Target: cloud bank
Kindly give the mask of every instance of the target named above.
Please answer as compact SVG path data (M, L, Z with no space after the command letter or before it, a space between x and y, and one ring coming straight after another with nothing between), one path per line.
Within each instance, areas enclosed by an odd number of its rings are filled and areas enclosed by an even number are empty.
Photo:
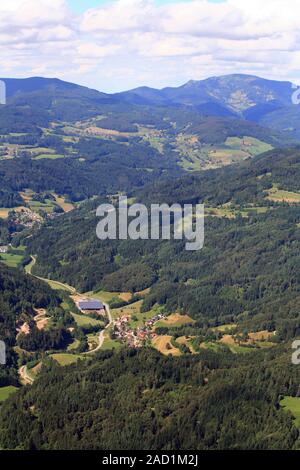
M152 0L119 0L110 2L88 10L81 14L76 14L64 0L11 0L0 4L0 46L1 60L0 73L3 77L14 76L22 77L36 75L53 76L82 83L106 91L120 90L144 84L159 87L179 84L191 79L200 79L208 76L239 72L255 74L280 80L288 79L300 82L300 0L231 0L218 4L203 0L159 5Z

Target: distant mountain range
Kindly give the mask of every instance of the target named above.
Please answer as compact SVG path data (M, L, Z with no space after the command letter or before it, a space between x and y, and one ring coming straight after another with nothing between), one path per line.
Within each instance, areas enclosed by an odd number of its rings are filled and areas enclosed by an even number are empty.
M191 108L204 115L233 118L255 122L263 126L279 131L283 131L291 137L300 139L300 107L292 104L292 96L294 88L292 83L269 80L249 75L234 74L220 77L214 77L198 81L192 80L177 88L168 87L160 90L147 87L140 87L135 89L114 94L108 94L56 79L35 77L24 79L2 79L6 82L8 102L15 104L22 104L26 96L30 95L30 99L34 101L41 97L41 93L45 98L57 97L67 100L69 104L75 105L74 100L81 100L80 107L86 108L101 105L113 105L123 109L127 105L131 106L178 107L182 106Z
M254 76L237 74L218 77L214 77L199 81L192 80L181 86L176 88L166 88L159 90L146 87L142 87L116 94L121 98L133 103L162 105L178 104L199 107L205 111L206 106L211 110L215 109L217 113L222 110L229 114L247 117L247 114L250 109L265 107L269 111L280 107L292 105L291 96L294 90L292 82L281 82L264 79Z
M299 136L300 128L299 124L300 108L292 103L292 95L295 91L293 83L270 80L248 75L236 74L218 77L214 77L199 81L192 80L177 88L166 88L159 90L146 87L142 87L114 95L130 103L165 106L176 105L192 106L202 113L210 115L236 117L256 122L264 126L279 130L289 131L291 134Z

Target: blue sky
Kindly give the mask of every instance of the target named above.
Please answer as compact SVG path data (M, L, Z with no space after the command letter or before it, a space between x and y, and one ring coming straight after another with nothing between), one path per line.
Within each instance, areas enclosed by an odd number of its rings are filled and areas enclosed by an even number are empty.
M75 11L79 13L81 13L85 11L90 8L94 8L99 6L110 2L110 0L68 0L68 2L71 8ZM156 0L157 5L163 4L184 2L188 2L191 0ZM209 0L210 3L222 3L226 2L226 0Z

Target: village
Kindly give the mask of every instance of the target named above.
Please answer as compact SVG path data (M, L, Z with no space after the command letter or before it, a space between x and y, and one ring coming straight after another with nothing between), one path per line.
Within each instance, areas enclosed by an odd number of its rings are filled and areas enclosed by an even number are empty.
M163 313L159 313L152 318L146 321L143 326L134 329L130 327L130 323L131 317L128 315L124 315L114 321L112 335L112 339L118 339L126 343L131 348L140 348L144 346L147 342L155 338L158 335L153 331L153 327L156 322L166 317Z
M36 224L41 225L42 219L42 217L37 213L26 207L22 207L19 211L15 211L13 212L12 221L17 225L21 225L27 228L31 228Z
M156 322L165 318L165 314L161 313L158 313L144 323L143 325L133 329L130 325L132 319L129 314L125 314L112 321L110 324L110 332L111 339L119 340L131 348L141 348L149 341L153 340L158 335L153 331L153 327ZM108 313L104 304L98 300L83 298L79 296L72 296L77 307L82 313L87 315L92 313L104 316Z
M130 315L125 314L112 321L110 324L111 330L111 338L126 343L129 348L141 348L149 341L150 341L158 335L153 331L153 327L156 322L165 318L165 314L159 313L146 321L143 325L133 329L130 325L132 319ZM80 313L87 315L92 313L104 316L108 313L105 305L101 301L92 299L83 298L80 296L72 296L78 309L82 312Z

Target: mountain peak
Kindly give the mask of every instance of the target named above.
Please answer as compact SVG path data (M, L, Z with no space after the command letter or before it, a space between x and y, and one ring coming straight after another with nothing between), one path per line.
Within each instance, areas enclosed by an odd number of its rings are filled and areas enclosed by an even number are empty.
M202 80L190 80L186 83L178 87L168 87L161 90L152 89L148 87L143 87L120 94L122 98L132 103L149 104L156 105L160 103L172 105L181 105L198 107L205 114L206 109L208 114L214 114L219 115L220 111L224 115L229 113L240 117L248 110L259 107L261 112L273 110L281 106L290 106L292 93L293 92L292 83L287 81L276 81L259 77L254 75L240 74L229 74L231 75L215 76Z

